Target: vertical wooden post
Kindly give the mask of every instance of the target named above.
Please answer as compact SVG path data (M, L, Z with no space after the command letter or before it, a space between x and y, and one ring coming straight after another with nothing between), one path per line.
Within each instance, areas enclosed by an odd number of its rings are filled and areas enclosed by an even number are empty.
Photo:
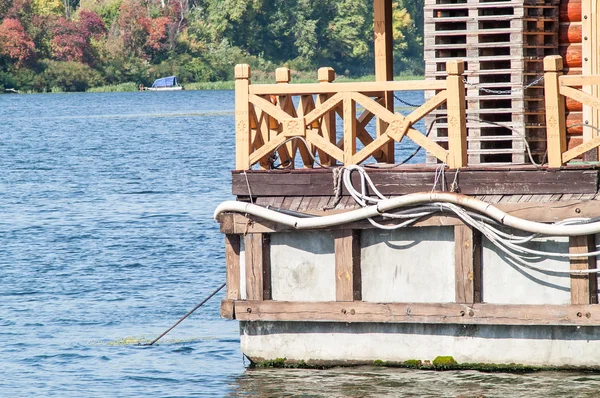
M356 122L357 124L356 115L356 102L347 94L343 101L343 109L344 135L343 139L344 143L344 165L348 166L352 158L356 152L356 133L357 129Z
M559 88L559 78L562 73L563 63L561 56L548 56L544 58L544 68L545 72L544 77L546 114L547 146L549 167L557 168L562 166L562 155L566 149L565 101L564 96L560 95Z
M456 303L467 304L480 303L482 299L481 284L481 234L477 231L466 225L458 225L454 227L455 239L455 270L456 282L455 297Z
M448 97L447 102L448 128L448 141L449 151L447 164L454 169L467 166L467 142L466 119L466 110L465 87L463 78L464 70L464 62L461 60L454 60L447 62L446 67L448 75L447 82Z
M360 262L361 258L360 247L360 232L352 230L337 230L334 235L335 241L335 261L336 283L336 301L359 301L362 299L361 286L361 266Z
M600 55L597 48L600 44L600 39L598 36L598 26L600 22L600 9L596 0L582 0L581 4L582 18L582 75L587 76L600 74ZM598 132L590 127L600 125L600 111L590 106L583 104L583 141L586 142L598 136ZM598 85L588 85L583 87L583 91L598 98L600 91ZM599 158L599 153L600 147L594 151L589 151L584 154L584 160L589 161L597 161Z
M226 299L231 300L238 300L241 298L240 285L240 235L227 234L225 237L225 248L226 270L226 284L227 290L226 295Z
M246 282L246 294L248 300L255 300L259 301L271 299L271 278L270 255L270 243L269 234L253 233L245 236L245 260Z
M249 110L249 102L250 66L246 64L238 64L235 68L235 112L236 134L236 170L247 170L250 166L249 159L251 148Z
M581 274L579 275L571 275L571 304L596 304L598 301L597 286L597 274ZM589 235L583 236L570 237L569 244L569 253L574 254L595 251L595 235ZM570 260L571 269L574 270L596 269L596 257L575 257Z
M321 130L324 138L334 145L336 144L336 116L335 111L330 111L323 116L323 120L321 126ZM318 70L318 81L323 84L332 83L336 77L334 69L329 67L323 67ZM335 160L323 151L319 150L320 163L325 166L332 166L336 164ZM330 98L330 94L319 94L317 98L317 106L318 106L326 101Z
M375 45L375 69L376 81L391 81L394 79L393 72L393 24L392 12L393 14L392 0L374 0L374 23ZM394 141L382 147L382 151L383 157L379 160L383 162L394 163ZM390 111L394 111L394 92L384 92L385 106ZM382 135L387 131L388 124L377 118L377 137Z

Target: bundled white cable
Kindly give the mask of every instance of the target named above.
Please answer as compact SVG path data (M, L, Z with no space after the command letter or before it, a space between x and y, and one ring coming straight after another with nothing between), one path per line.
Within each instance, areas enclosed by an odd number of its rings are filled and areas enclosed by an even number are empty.
M432 192L411 194L388 199L377 189L364 169L358 166L349 166L341 170L343 182L347 191L362 208L339 214L319 217L303 218L295 217L249 203L231 201L222 203L215 211L215 220L222 212L238 212L252 215L301 230L331 227L367 219L377 228L391 230L406 227L425 217L439 212L449 211L457 216L468 225L480 231L488 240L519 265L541 272L557 274L592 274L600 272L600 269L560 271L541 267L531 263L546 257L569 258L595 256L600 255L600 251L573 254L549 252L531 249L522 245L542 236L579 236L600 233L600 222L592 222L586 218L567 219L553 224L535 222L512 216L492 205L475 198L448 192ZM508 227L530 233L529 235L515 236L498 229L496 225ZM400 223L392 225L377 223L373 217L404 220ZM352 182L352 172L360 173L360 191L355 188ZM367 190L375 195L369 197Z

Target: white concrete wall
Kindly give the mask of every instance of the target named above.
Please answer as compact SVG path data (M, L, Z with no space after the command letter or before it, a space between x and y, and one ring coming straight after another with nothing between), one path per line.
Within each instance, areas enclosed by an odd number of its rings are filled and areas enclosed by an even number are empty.
M563 274L541 273L516 264L484 237L482 261L483 297L484 303L503 304L570 304L570 276ZM528 244L529 248L542 251L568 253L569 249L568 237L561 238L547 238L543 240L537 240ZM569 258L547 258L542 261L536 262L536 266L554 270L568 271L570 267Z
M295 322L241 322L241 351L252 360L271 360L282 357L292 361L323 361L334 364L343 364L350 361L369 364L376 360L399 362L414 359L431 361L438 356L452 356L459 363L521 364L536 366L600 366L600 327L505 326L388 324L305 323Z
M313 231L311 232L296 232L271 234L271 264L272 286L272 299L279 301L336 301L334 240L332 234L328 232Z
M425 227L403 229L394 231L372 230L363 231L361 237L362 293L364 302L419 302L424 303L453 302L455 298L454 239L453 227Z

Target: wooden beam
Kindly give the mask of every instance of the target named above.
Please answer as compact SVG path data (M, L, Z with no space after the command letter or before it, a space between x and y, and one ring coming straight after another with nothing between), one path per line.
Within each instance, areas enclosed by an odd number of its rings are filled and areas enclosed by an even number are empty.
M594 304L598 302L597 289L597 274L582 274L580 275L571 275L571 304ZM569 241L569 252L572 254L591 252L596 250L595 235L589 235L587 236L581 236L571 237ZM570 260L571 270L587 270L596 268L596 257L575 257Z
M447 77L448 91L447 95L448 135L448 159L447 163L449 167L454 169L467 166L467 140L466 117L466 107L464 77L464 62L460 60L447 61L446 67L448 75Z
M349 93L346 95L343 101L344 115L343 121L344 123L344 157L343 161L345 165L349 165L356 151L356 134L357 130L356 127L357 123L356 116L356 104Z
M423 324L527 325L592 326L600 326L600 305L532 305L466 304L444 303L436 304L414 303L379 303L357 302L316 302L236 301L235 306L236 319L243 321L280 321L357 323L363 322Z
M562 166L562 155L566 148L565 98L559 92L559 78L562 73L563 67L562 57L558 56L548 56L544 58L544 68L545 72L544 76L545 94L546 120L548 155L549 166L553 168L558 168Z
M360 231L356 231L346 229L335 232L335 257L336 279L336 301L358 301L362 299L361 286L361 278Z
M249 91L251 95L290 95L294 96L301 95L332 94L352 92L360 92L366 95L373 96L382 96L384 92L391 91L411 91L434 90L444 90L447 86L446 81L442 80L408 80L404 81L385 81L346 83L333 83L325 85L319 83L297 84L265 84L251 85Z
M503 195L518 194L523 195L546 194L596 194L598 186L598 170L522 170L511 168L502 170L478 170L464 169L460 171L458 180L461 193L468 195ZM333 179L331 170L317 170L292 172L275 170L277 171L247 171L247 177L252 189L253 196L326 196L333 195ZM402 172L394 171L369 171L369 175L383 195L394 196L427 191L431 189L435 180L435 169ZM232 172L232 191L233 195L248 196L248 190L244 173ZM446 181L454 181L455 171L446 171ZM360 183L359 177L355 175L353 180L356 187ZM262 148L272 147L272 143ZM343 195L348 195L344 189ZM259 157L263 153L258 151Z
M225 237L225 249L226 271L226 283L227 289L226 294L226 298L230 300L238 300L241 298L240 285L240 235L227 234Z
M271 300L271 294L270 244L269 234L251 233L245 236L245 260L246 282L246 297L250 300Z
M233 300L224 299L221 303L220 313L221 317L226 319L233 320L235 319L235 301Z
M392 0L374 0L374 24L375 46L374 50L375 54L375 69L376 81L380 82L394 80L393 71L393 13ZM383 147L382 151L384 155L382 161L390 163L394 163L394 143L390 142ZM389 110L393 112L394 108L394 95L393 91L385 91L384 95L385 107ZM379 119L377 121L377 137L383 135L387 129L388 123Z
M481 254L481 234L477 231L466 225L458 225L454 227L455 241L455 270L456 284L455 299L456 303L466 304L481 303Z
M250 78L250 66L246 64L240 64L235 67L235 113L236 135L236 170L244 170L250 168L249 159L251 149L250 134L249 94Z

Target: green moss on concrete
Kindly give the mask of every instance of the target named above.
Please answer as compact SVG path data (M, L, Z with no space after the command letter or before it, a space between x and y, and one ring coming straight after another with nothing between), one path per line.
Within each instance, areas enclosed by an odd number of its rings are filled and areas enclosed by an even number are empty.
M329 369L335 367L348 367L369 365L379 367L399 368L436 371L467 370L473 370L488 373L530 373L544 371L574 371L581 372L600 373L600 367L554 366L535 366L511 363L507 364L473 363L458 363L452 356L438 356L433 361L412 359L402 362L393 362L380 360L376 360L370 363L361 361L350 361L346 362L334 361L291 361L284 358L278 358L271 360L264 360L252 361L250 367L253 368L274 368L297 369Z
M412 369L420 369L423 365L422 361L420 360L413 359L405 361L402 363L403 367L404 367Z
M434 359L432 363L434 368L437 369L443 370L455 368L458 364L456 360L451 356L439 356Z
M315 363L307 363L303 360L299 361L289 361L285 358L275 358L277 359L257 362L252 362L251 365L252 368L275 368L298 369L326 369L334 367L334 366L327 365Z

